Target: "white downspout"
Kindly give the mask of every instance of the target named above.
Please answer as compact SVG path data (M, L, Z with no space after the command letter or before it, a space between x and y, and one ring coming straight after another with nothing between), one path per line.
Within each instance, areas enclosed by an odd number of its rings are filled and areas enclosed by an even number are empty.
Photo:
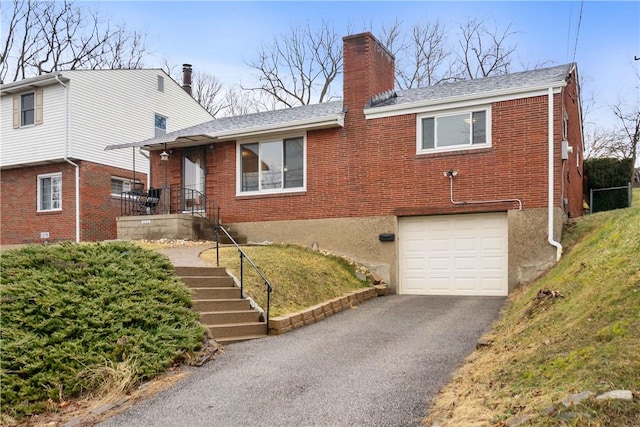
M59 79L59 75L56 74L55 78L65 89L65 103L64 134L65 132L64 141L64 160L75 168L75 226L76 242L80 243L80 180L79 165L75 163L68 158L68 146L69 142L68 129L69 126L68 119L69 102L68 97L68 87Z
M548 242L556 248L556 262L559 261L562 255L563 249L562 245L558 242L554 240L554 112L553 87L549 87L548 92L548 145L548 200Z

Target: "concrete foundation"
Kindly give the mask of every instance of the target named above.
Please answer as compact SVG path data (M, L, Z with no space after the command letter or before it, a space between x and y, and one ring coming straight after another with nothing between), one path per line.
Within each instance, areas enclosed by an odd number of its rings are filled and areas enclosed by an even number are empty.
M201 218L192 216L187 214L166 214L164 215L148 215L121 217L117 218L117 238L123 240L149 240L172 239L199 240L204 238L204 230L205 220Z
M376 217L254 222L226 224L226 228L236 235L246 236L248 243L260 243L267 242L296 244L345 256L375 272L388 284L392 292L398 292L399 284L398 238L398 216L377 216ZM508 285L510 293L520 285L532 281L556 263L556 249L547 242L547 208L508 211ZM183 214L120 217L116 220L118 239L129 240L185 239L200 240L205 238L205 221L201 218ZM556 208L554 219L554 236L556 241L560 240L563 222L562 211ZM391 234L393 239L381 241L380 236L384 234L388 239Z
M258 243L266 242L283 243L291 243L327 251L346 256L363 265L380 275L390 286L392 292L397 293L399 288L398 235L398 217L392 216L286 221L274 221L231 224L231 229L238 234L246 236L249 242ZM508 285L510 293L520 285L531 281L555 264L557 250L547 242L547 209L516 210L508 211ZM561 209L556 209L554 219L554 234L556 242L560 240L563 222ZM395 235L395 241L380 241L379 234L390 233Z
M287 221L274 221L231 224L231 230L237 234L247 237L248 242L258 243L267 241L277 243L291 243L322 250L346 256L381 276L387 283L392 284L396 283L397 273L397 250L395 241L383 242L379 241L379 235L385 233L392 233L397 234L397 218L393 216L379 216L375 217L327 219Z
M530 282L550 268L556 263L556 248L548 243L548 208L533 209L508 211L508 229L509 271L508 276L509 292L513 291L519 285ZM563 214L561 208L556 208L554 212L554 240L560 241L563 224Z

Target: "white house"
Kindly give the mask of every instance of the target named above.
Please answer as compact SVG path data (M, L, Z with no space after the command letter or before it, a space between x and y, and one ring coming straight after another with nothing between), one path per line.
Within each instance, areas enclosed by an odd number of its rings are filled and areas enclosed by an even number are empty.
M1 107L0 156L2 216L1 243L8 244L66 240L97 241L116 237L116 217L120 215L120 193L130 188L133 181L146 185L149 166L149 159L137 150L104 151L105 147L114 143L138 141L211 120L212 116L190 96L190 86L183 88L161 69L137 69L133 70L76 70L51 73L0 86ZM186 83L190 83L191 65L183 68Z

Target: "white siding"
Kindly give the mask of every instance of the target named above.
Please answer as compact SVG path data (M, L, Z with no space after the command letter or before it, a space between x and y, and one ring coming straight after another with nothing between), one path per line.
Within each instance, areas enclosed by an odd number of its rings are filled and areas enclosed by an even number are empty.
M67 81L69 103L68 114L65 118L66 95L64 87L59 84L43 87L43 125L13 130L12 123L12 94L2 95L0 157L2 166L23 164L64 158L65 153L65 119L68 123L68 157L129 169L133 167L132 148L105 152L104 148L109 145L146 140L155 136L154 114L159 114L167 117L167 132L212 120L211 116L173 80L161 70L87 70L83 71L64 71L63 76L71 80ZM136 170L148 173L148 161L144 156L136 154ZM164 91L158 91L158 74L164 78Z
M13 94L6 94L1 97L0 126L0 163L2 167L50 160L55 159L60 159L64 157L64 149L65 99L64 89L60 84L43 87L43 125L32 126L15 129L13 127ZM30 92L26 89L23 93Z
M71 117L72 128L71 137L71 150L73 157L129 169L132 167L132 148L105 152L104 148L109 145L141 141L155 136L154 115L157 113L167 117L167 132L212 120L211 116L178 85L160 70L107 70L105 71L78 71L66 72L65 76L70 77ZM136 157L136 170L148 172L148 160L139 153ZM158 91L158 74L165 78L164 91Z

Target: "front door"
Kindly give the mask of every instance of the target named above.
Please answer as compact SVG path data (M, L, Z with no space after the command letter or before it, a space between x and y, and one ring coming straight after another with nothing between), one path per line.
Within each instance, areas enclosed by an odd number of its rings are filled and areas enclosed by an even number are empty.
M185 148L183 151L183 167L182 186L183 190L182 199L182 207L183 211L200 211L205 210L205 192L206 170L205 162L206 154L206 147L199 147Z

